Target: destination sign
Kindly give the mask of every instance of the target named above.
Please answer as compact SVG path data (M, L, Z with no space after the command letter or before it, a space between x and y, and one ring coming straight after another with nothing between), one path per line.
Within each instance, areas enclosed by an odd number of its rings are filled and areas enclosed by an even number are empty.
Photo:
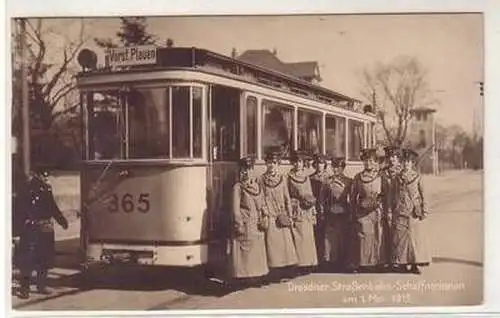
M111 48L106 51L105 60L106 58L106 64L110 66L126 66L139 65L156 64L157 60L157 48L153 44L148 46L135 46L131 47Z

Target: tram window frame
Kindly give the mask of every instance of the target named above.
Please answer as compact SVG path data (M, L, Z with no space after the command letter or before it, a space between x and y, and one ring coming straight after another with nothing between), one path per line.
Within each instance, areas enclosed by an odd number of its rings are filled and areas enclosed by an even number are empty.
M190 121L191 113L190 107L191 103L191 90L189 86L181 86L173 85L169 87L169 92L171 120L171 137L170 141L171 153L171 158L180 159L191 158L191 134L192 134ZM183 97L182 103L175 100L174 89L179 89L180 97ZM181 128L183 131L183 135L179 134ZM185 113L180 113L182 109ZM174 117L176 116L183 116L181 117Z
M123 106L124 102L122 92L118 89L105 89L101 90L94 90L86 92L86 98L84 107L86 111L86 118L85 127L87 160L117 160L124 159L125 149L124 145L126 139L124 135L126 126ZM104 105L102 113L104 117L107 108L114 108L113 120L115 123L115 127L113 136L109 136L103 135L99 138L95 138L97 130L96 127L96 123L92 118L97 118L97 114L102 112L101 111L96 111L96 97L98 94L102 95L104 101L107 96L112 96L115 100L115 105ZM106 155L98 156L101 152L96 149L102 147L97 147L97 141L102 141L107 140L109 144L102 146L103 150L109 150L113 148L116 148L112 155ZM104 125L100 125L101 127L108 128L113 124L109 123ZM116 144L111 146L110 144Z
M254 156L256 158L258 154L258 115L259 101L257 97L253 95L247 95L245 99L245 130L246 128L245 137L245 147L246 155ZM252 103L249 102L252 101Z
M170 159L175 160L202 160L206 158L204 147L205 149L206 139L203 135L204 131L205 123L207 119L205 108L207 107L205 103L204 97L206 90L203 85L199 85L192 83L173 83L167 86L168 91L170 110L170 145ZM175 156L174 145L174 137L176 133L173 122L174 116L174 101L172 91L174 87L188 88L189 92L188 112L189 114L187 123L185 123L189 132L188 143L187 156ZM193 117L195 105L194 98L194 93L195 89L200 91L201 94L199 100L200 111L198 112L201 116L201 120L197 122ZM195 137L199 139L199 143L200 147L196 149L196 142ZM200 125L199 130L195 127L198 123Z
M205 98L207 90L205 86L200 84L179 82L166 85L138 85L134 87L135 91L151 89L158 89L163 90L164 104L168 121L166 122L167 128L167 134L164 143L168 155L160 156L131 156L129 150L130 135L128 129L128 124L127 120L129 104L127 92L131 89L126 89L115 87L103 89L90 89L83 92L82 91L85 115L84 126L86 143L85 160L94 161L120 160L133 161L156 160L192 160L197 161L202 160L206 160L207 153L205 148L208 141L204 133L206 126L207 113L206 109L207 105ZM117 108L119 113L117 121L120 121L120 129L115 133L120 136L120 154L107 158L96 158L93 150L95 146L92 139L95 133L91 118L94 112L95 100L95 95L113 91L119 101ZM175 156L172 147L174 130L172 129L173 123L172 108L172 87L181 87L186 88L189 92L188 112L189 116L185 124L188 128L189 134L186 142L187 150L182 152L187 156ZM200 96L196 101L194 96L195 92L199 92ZM199 115L199 119L194 118L195 114Z
M282 159L287 160L289 159L292 151L296 149L295 139L296 123L296 107L292 105L279 101L267 98L263 98L261 101L262 112L261 117L261 150L262 156L265 156L269 148L280 147L284 146L266 144L266 134L269 134L266 131L266 112L269 107L285 109L289 112L291 117L288 129L291 129L286 132L288 136L288 140L289 148L282 151Z
M133 160L140 159L168 159L170 155L169 138L170 140L170 117L168 91L166 87L141 87L135 89L127 94L127 126L127 159ZM144 120L135 120L137 115L131 116L131 112L135 109L138 111L143 111ZM142 98L143 103L139 102L135 103L135 99ZM138 139L134 143L135 137L138 135ZM138 126L140 128L136 130L134 126ZM146 137L141 139L141 134ZM148 94L150 98L148 104ZM134 133L134 131L140 133L138 134Z
M311 153L323 153L323 145L322 147L323 142L324 134L322 122L323 120L323 113L320 112L299 107L297 107L297 149L303 151ZM316 139L317 137L317 149L312 149L311 144L304 146L302 144L302 138L301 134L303 132L300 125L301 123L301 116L311 116L315 116L317 121L315 129L318 129ZM305 134L307 135L310 133L306 129ZM307 140L309 136L307 136L305 143L308 143Z
M325 116L325 153L330 156L341 157L346 157L346 148L347 136L346 134L347 118L345 117L327 113ZM333 130L333 134L327 133L331 130ZM333 125L331 125L331 120L333 120Z
M347 160L352 162L361 161L360 157L361 153L361 150L365 147L366 143L365 136L365 125L363 121L351 118L349 118L347 122L347 132L348 136L347 138L348 142L347 149ZM353 147L355 140L354 136L359 136L359 145L357 149ZM356 135L354 132L356 128L360 128L363 130Z

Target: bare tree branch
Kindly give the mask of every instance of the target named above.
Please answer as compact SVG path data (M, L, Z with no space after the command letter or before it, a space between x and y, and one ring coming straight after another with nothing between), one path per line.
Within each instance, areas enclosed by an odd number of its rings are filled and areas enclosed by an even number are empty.
M374 107L380 108L379 115L380 121L387 139L389 143L403 144L406 140L410 123L412 119L412 111L416 106L421 106L425 103L429 93L427 89L427 75L415 58L407 57L402 56L387 64L377 63L371 71L365 69L362 74L363 86L361 93L363 97L374 105ZM389 127L388 116L393 117L394 127ZM384 102L381 105L374 97L375 95Z

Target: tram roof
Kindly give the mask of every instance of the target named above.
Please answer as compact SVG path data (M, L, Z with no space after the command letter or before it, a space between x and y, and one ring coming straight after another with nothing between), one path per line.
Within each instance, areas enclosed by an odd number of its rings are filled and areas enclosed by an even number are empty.
M218 69L226 73L240 76L251 75L259 82L275 87L280 87L284 84L293 92L305 95L309 93L317 94L323 98L334 100L338 102L361 103L361 101L332 90L282 72L257 65L233 58L211 51L194 47L176 47L174 48L157 48L157 56L156 63L147 65L137 65L117 68L113 69L106 67L80 73L77 77L83 77L99 75L107 73L116 73L139 72L161 70L166 68L181 67L195 68L202 67L209 67Z

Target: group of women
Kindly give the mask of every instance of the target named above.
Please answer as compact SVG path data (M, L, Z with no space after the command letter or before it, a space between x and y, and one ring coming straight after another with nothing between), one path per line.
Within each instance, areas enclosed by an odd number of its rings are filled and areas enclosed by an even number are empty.
M352 179L344 175L345 161L342 157L329 160L320 155L313 156L314 173L309 173L307 167L310 159L305 153L294 152L291 156L292 169L286 174L280 173L280 156L278 152L267 152L265 159L267 169L262 176L254 176L254 159L250 157L242 158L239 163L239 179L233 188L233 234L231 238L231 276L244 285L259 285L288 279L317 270L350 272L393 271L420 273L419 267L430 265L430 255L424 227L428 213L422 188L422 180L416 169L418 154L409 149L386 148L383 157L374 149L364 149L360 155L365 168Z

